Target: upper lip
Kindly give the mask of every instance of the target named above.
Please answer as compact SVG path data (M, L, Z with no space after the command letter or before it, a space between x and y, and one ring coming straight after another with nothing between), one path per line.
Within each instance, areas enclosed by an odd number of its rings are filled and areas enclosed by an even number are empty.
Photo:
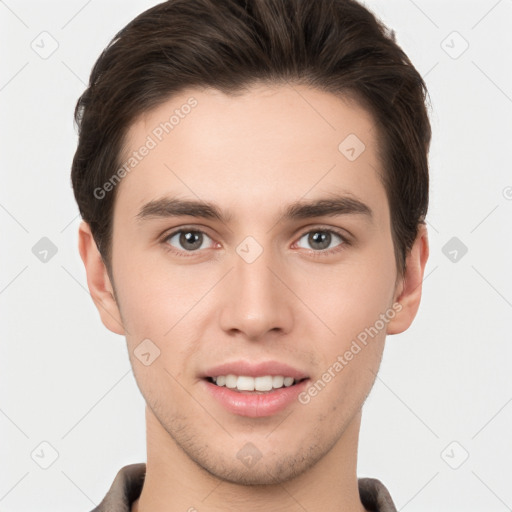
M275 361L248 362L250 361L239 360L218 365L206 370L201 376L202 378L223 376L231 374L239 376L249 376L253 377L264 376L278 376L291 377L296 380L300 380L308 377L308 375L302 371L287 364Z

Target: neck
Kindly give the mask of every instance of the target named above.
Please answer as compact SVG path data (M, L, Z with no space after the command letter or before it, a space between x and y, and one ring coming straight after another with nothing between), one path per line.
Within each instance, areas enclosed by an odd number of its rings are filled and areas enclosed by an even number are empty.
M233 512L241 510L248 512L260 512L323 511L365 512L360 500L356 472L358 439L361 413L357 414L336 443L328 453L305 472L287 482L274 485L241 485L217 478L188 457L161 425L147 406L146 411L147 433L147 455L146 474L142 493L132 507L131 512Z

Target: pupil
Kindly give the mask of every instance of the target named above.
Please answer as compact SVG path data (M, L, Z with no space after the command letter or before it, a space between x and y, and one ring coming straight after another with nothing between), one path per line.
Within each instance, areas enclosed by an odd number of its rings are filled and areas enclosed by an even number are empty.
M189 248L195 249L200 247L201 245L200 233L192 232L186 232L181 235L181 239L180 242L184 246L188 245L189 243ZM194 238L196 239L194 243Z

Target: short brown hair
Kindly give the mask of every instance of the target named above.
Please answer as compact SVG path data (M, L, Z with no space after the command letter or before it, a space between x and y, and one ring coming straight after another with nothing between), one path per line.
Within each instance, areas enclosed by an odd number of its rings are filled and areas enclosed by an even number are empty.
M355 98L372 114L378 128L384 172L383 180L390 206L392 233L398 272L405 271L405 258L417 235L419 224L424 222L428 206L428 152L432 134L426 106L427 91L424 81L395 40L394 34L378 21L371 12L354 0L169 0L143 12L118 33L103 52L93 67L88 87L77 102L74 116L79 129L79 142L72 164L71 179L81 216L89 225L107 268L111 270L112 221L116 189L99 200L95 193L119 168L123 141L130 126L139 115L157 106L185 88L197 86L215 88L227 94L239 93L256 82L302 84L338 95Z

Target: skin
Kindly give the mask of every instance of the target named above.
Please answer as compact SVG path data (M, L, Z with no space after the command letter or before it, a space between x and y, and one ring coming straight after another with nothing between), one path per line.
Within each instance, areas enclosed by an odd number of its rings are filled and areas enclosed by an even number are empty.
M118 185L113 224L112 276L111 280L85 221L79 227L79 248L86 270L89 289L106 328L125 336L136 381L146 401L147 445L147 469L143 492L132 508L133 512L218 511L364 511L358 493L356 467L361 408L376 378L387 334L403 333L413 321L420 302L422 281L428 254L427 232L423 224L408 256L405 276L397 273L391 233L389 207L381 177L383 171L378 152L378 135L371 115L356 103L305 86L256 86L235 98L211 89L188 89L135 121L128 132L123 157L140 147L154 128L193 95L199 103ZM213 365L240 359L251 361L278 360L307 372L313 382L320 378L363 330L371 326L397 302L402 310L306 405L296 402L280 413L260 419L231 414L205 393L199 374ZM139 220L136 215L145 203L168 195L214 202L233 216L229 222L186 216ZM335 193L358 199L370 208L373 216L355 213L283 221L282 208L289 203L330 197ZM164 236L181 227L206 232L199 250ZM160 356L147 367L133 355L140 342L148 337L159 348ZM355 134L367 147L352 163L337 148L349 134ZM247 263L235 250L248 235L255 239L264 251L253 263ZM262 458L250 469L241 463L236 453L249 442L256 446ZM338 229L347 241L333 234L327 250L306 235Z

